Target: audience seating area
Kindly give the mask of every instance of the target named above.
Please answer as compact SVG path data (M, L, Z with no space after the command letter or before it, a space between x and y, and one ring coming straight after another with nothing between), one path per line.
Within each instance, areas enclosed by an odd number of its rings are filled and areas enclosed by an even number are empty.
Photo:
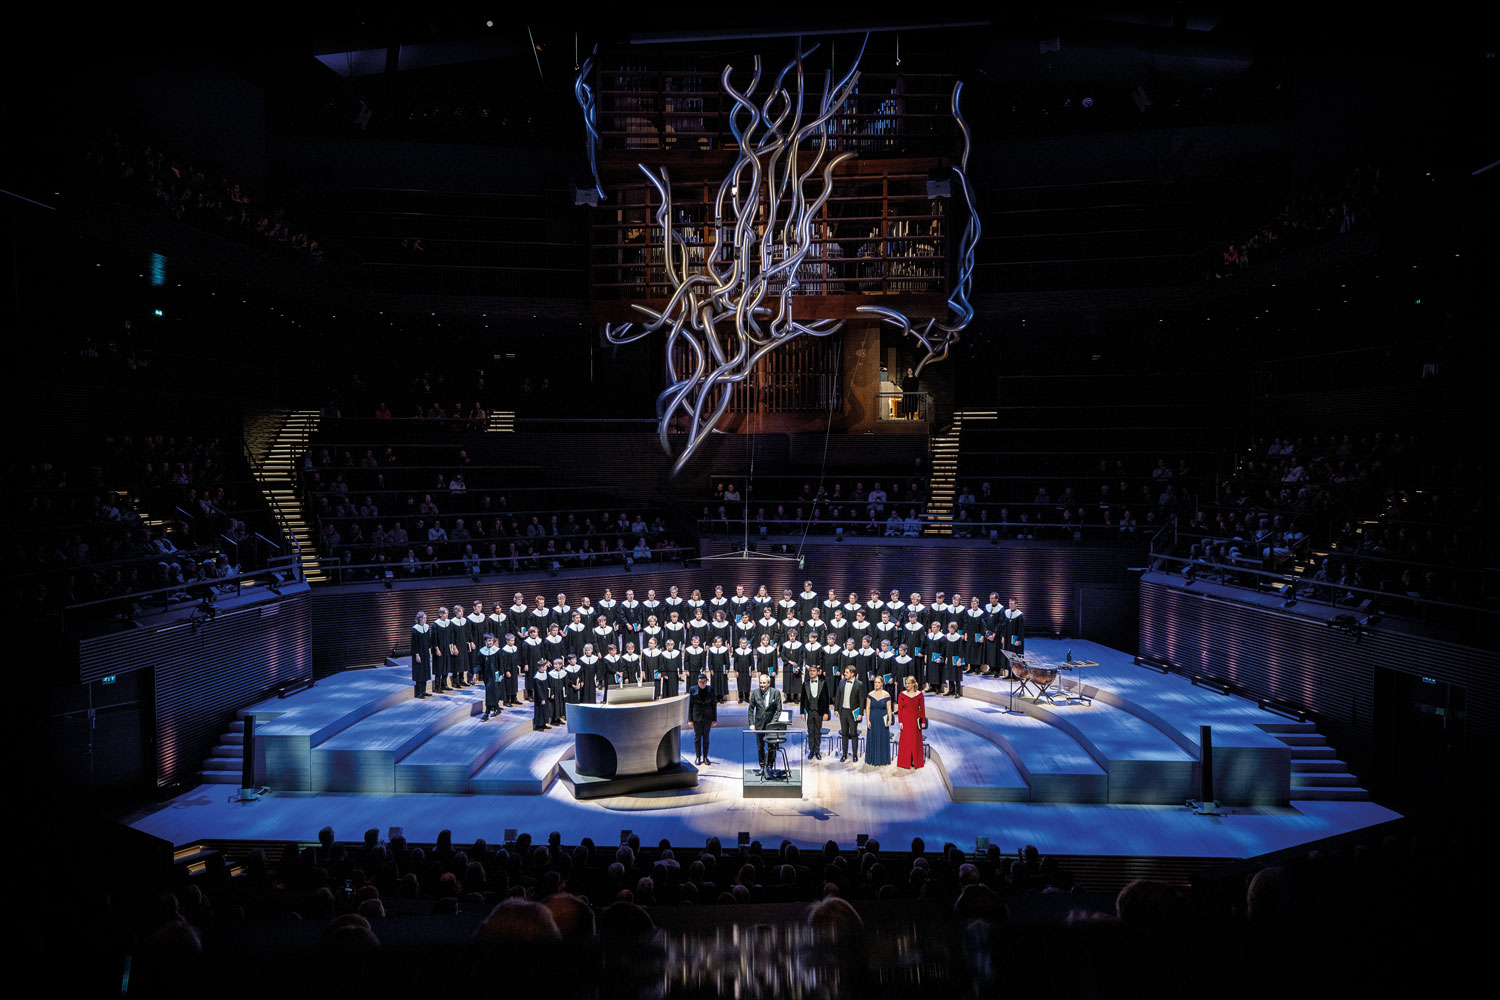
M1298 974L1301 985L1322 976L1347 986L1385 977L1341 949L1391 947L1456 904L1457 882L1410 877L1413 871L1444 871L1453 848L1402 827L1259 860L1045 857L1033 846L966 851L953 844L896 848L875 842L800 850L791 844L643 844L633 834L617 846L589 839L567 846L555 832L542 844L524 833L503 844L455 844L447 831L421 845L370 830L361 843L342 842L326 827L317 841L271 848L253 843L200 844L181 849L171 870L97 902L81 973L117 984L128 961L134 991L174 994L213 980L222 996L257 996L270 985L331 986L366 997L492 983L568 997L788 995L767 985L805 975L824 988L805 995L836 996L857 988L902 997L994 995L998 991L1093 996L1136 987L1168 962L1185 983L1214 980L1233 996L1242 991L1225 976L1260 956L1304 949L1313 934L1328 954Z
M685 547L668 524L666 509L626 511L607 491L523 485L546 478L536 466L506 461L503 444L468 448L436 443L369 447L319 440L303 456L299 484L324 564L338 566L343 582L381 578L389 571L406 576L467 575L563 569L679 559Z
M236 442L226 445L220 438L150 434L109 434L89 447L10 466L5 503L12 598L22 606L48 610L181 587L180 600L201 599L197 585L225 580L241 571L261 568L282 550L269 513L261 501Z
M1380 432L1364 436L1311 434L1260 439L1236 456L1232 473L1221 480L1214 503L1204 503L1179 522L1176 552L1197 575L1252 587L1299 582L1298 595L1385 614L1419 615L1418 600L1494 609L1497 596L1486 585L1485 568L1495 560L1494 481L1490 471L1466 461L1443 461L1416 437L1404 432Z

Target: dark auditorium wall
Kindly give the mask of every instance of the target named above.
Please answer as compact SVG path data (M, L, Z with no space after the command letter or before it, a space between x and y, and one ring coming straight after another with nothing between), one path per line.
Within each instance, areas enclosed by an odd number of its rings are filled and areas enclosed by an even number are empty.
M643 570L602 569L585 576L533 579L487 576L478 585L458 579L430 586L388 590L372 585L320 588L315 594L313 665L320 678L348 667L380 664L394 650L405 650L416 611L482 599L488 608L497 601L508 607L516 590L524 593L529 606L538 592L551 600L562 591L573 604L585 593L596 601L608 586L618 601L629 586L642 601L647 589L656 589L660 598L675 584L685 598L696 587L711 597L714 585L722 584L730 596L739 583L751 594L764 582L778 599L783 586L800 592L803 581L810 578L821 593L832 587L842 595L856 589L864 598L872 586L879 586L884 597L895 586L905 595L918 590L929 603L937 589L987 597L992 590L1017 598L1026 615L1028 636L1079 636L1080 593L1093 586L1133 586L1135 578L1124 571L1139 556L1131 549L978 544L955 541L902 544L855 539L840 544L822 538L805 546L806 568L800 571L795 560L710 560L693 569ZM1124 601L1114 594L1084 616L1087 637L1114 645L1134 641L1134 592ZM707 541L705 555L735 547L719 538Z
M1162 660L1182 669L1231 682L1253 696L1276 698L1312 712L1321 732L1363 781L1376 751L1376 669L1385 668L1422 676L1465 689L1469 747L1495 734L1500 655L1488 650L1402 634L1380 626L1358 640L1321 619L1227 600L1148 577L1140 585L1139 653Z
M215 618L195 626L186 622L120 632L82 640L79 647L81 681L94 686L103 676L139 674L143 712L140 727L142 736L149 739L146 787L162 788L193 781L236 712L274 687L311 674L311 595L306 591L267 599L247 607L221 610Z

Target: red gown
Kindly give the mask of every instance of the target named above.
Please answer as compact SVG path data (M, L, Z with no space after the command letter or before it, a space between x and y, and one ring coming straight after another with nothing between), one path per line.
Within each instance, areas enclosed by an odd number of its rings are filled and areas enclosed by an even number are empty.
M903 691L898 697L898 717L901 728L895 765L901 768L921 768L925 763L923 748L923 734L918 722L926 723L925 700L920 692L913 696Z

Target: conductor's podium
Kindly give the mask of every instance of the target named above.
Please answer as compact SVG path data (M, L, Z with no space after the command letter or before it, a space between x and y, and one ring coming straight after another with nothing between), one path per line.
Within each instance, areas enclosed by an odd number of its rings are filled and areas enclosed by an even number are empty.
M687 722L689 696L685 694L654 701L570 704L567 708L567 725L575 740L574 759L562 763L558 772L578 800L658 790L695 787L698 782L698 769L681 759L680 728Z

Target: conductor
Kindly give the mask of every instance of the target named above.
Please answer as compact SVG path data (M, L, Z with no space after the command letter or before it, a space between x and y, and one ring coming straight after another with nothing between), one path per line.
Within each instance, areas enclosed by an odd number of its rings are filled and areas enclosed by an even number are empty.
M761 672L759 676L759 689L751 694L748 713L750 727L758 731L756 735L758 763L763 780L773 764L774 747L767 753L766 734L762 731L781 725L782 701L780 691L771 685L769 673Z

